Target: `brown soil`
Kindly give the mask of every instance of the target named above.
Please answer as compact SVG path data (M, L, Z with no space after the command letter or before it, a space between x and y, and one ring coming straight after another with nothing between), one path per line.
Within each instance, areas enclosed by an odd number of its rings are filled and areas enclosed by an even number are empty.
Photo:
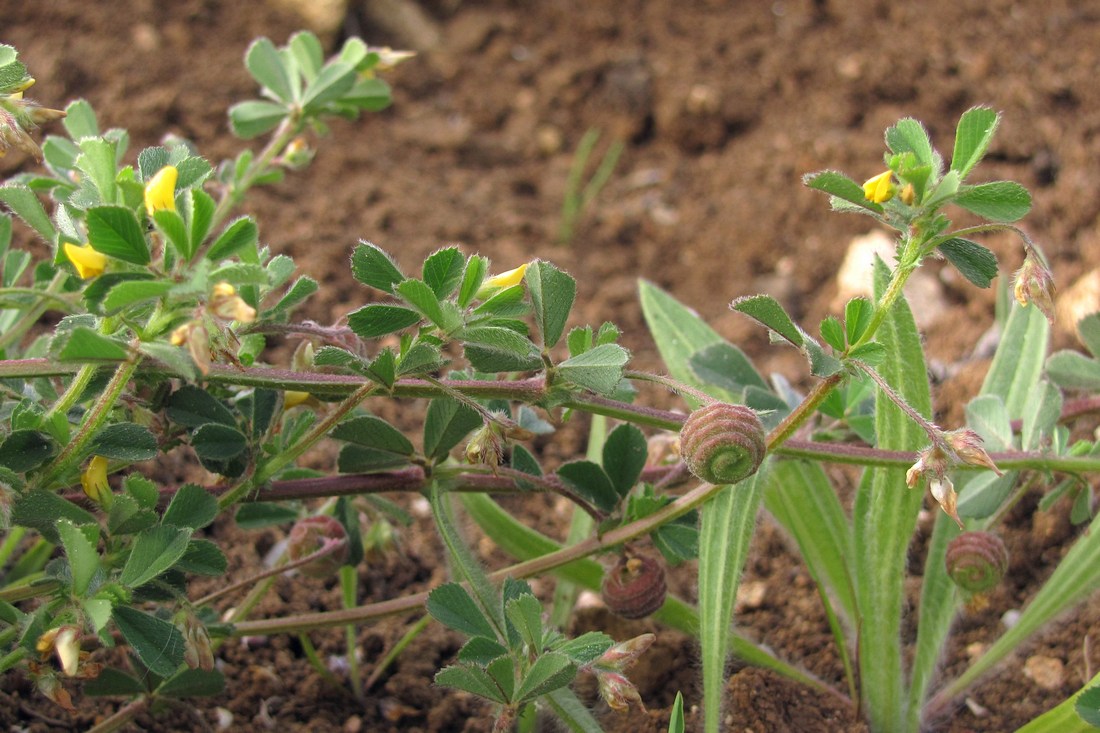
M1005 113L1000 134L980 176L1021 180L1036 197L1025 227L1044 248L1062 287L1100 265L1100 179L1093 168L1100 157L1100 5L1075 0L899 3L790 0L768 3L663 0L530 2L425 0L424 7L442 28L443 46L394 72L395 105L357 124L336 123L310 169L250 199L265 242L290 255L323 285L304 315L332 323L369 296L348 277L348 253L359 237L377 242L411 270L429 252L451 242L491 257L500 271L540 255L575 274L581 284L575 323L617 322L641 366L659 368L636 302L636 280L643 276L671 290L757 359L758 366L805 384L804 365L726 307L737 296L767 290L809 325L831 310L834 274L851 237L868 231L868 219L830 215L824 198L800 186L801 174L830 166L862 179L880 171L883 127L908 114L925 121L939 146L948 147L957 115L974 104L989 104ZM303 21L275 5L198 0L114 2L0 0L0 41L15 44L38 80L33 96L49 107L82 95L93 103L104 126L128 126L134 150L155 143L166 130L191 138L209 158L220 159L238 149L225 126L225 108L255 92L240 57L257 34L282 43ZM219 653L230 685L226 695L139 724L143 730L208 730L221 707L233 714L232 731L488 731L485 709L470 698L431 687L431 675L459 647L459 638L434 628L418 638L361 703L325 685L305 662L297 638L228 643ZM737 616L744 631L832 684L843 686L842 674L812 582L768 523L759 531L745 582L766 582L764 600ZM1085 658L1087 637L1100 630L1100 611L1088 605L1050 630L1026 650L1065 662L1065 682L1049 692L1023 676L1021 657L971 691L984 716L965 706L932 728L945 731L1010 731L1071 693L1098 660ZM1011 579L982 614L963 617L943 670L955 674L967 660L967 645L996 637L1000 614L1023 603L1063 554L1072 534L1061 514L1035 515L1033 503L1010 523ZM730 679L729 731L858 731L850 711L758 670L741 670ZM622 162L569 246L554 244L572 151L590 126L605 133L628 143ZM648 709L607 724L638 732L663 730L676 689L696 702L696 665L689 640L662 630L654 665L633 671ZM423 517L399 537L402 553L360 570L365 602L421 590L445 579L432 529ZM929 350L943 364L963 361L990 322L993 298L945 270L936 274L952 314L926 327ZM88 726L93 715L67 716L10 678L0 699L0 722L40 732ZM259 616L338 607L332 583L283 579L256 612ZM230 578L244 578L278 537L274 532L241 533L226 525L216 531L232 543ZM412 615L363 627L358 636L367 674L415 619ZM979 382L986 362L976 362L939 387L939 404L953 426L961 404ZM579 613L578 628L606 628L619 639L651 625L612 623L601 611ZM354 12L344 26L375 44L404 45ZM1009 237L989 237L1006 275L1022 261L1019 246ZM323 658L342 652L342 635L313 634ZM576 453L581 441L576 430L551 449L556 456ZM8 175L20 162L10 155L0 167ZM1072 343L1064 323L1055 342Z

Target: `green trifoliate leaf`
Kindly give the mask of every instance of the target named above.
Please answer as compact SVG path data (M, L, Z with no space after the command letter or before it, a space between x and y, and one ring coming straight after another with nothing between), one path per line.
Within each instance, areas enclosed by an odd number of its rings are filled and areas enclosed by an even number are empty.
M52 244L57 238L57 232L49 216L46 212L36 194L27 186L20 184L8 183L0 187L0 201L9 207L11 211L28 225L44 240Z
M554 646L554 651L566 655L575 665L582 666L588 664L596 660L614 645L613 638L602 632L587 632L579 636Z
M537 598L529 594L524 594L506 601L505 608L506 616L529 649L535 652L541 651L542 637L542 624L541 619L542 607Z
M213 577L224 575L228 566L228 561L226 556L215 543L208 540L198 539L191 539L184 554L177 562L174 567L181 572Z
M450 398L436 398L430 403L424 427L423 449L426 456L433 460L441 460L447 457L451 449L464 439L470 432L484 424L481 415L471 407Z
M176 491L163 516L163 523L183 528L200 529L210 524L216 518L218 511L218 504L216 499L206 490L195 484L185 484Z
M155 691L158 696L171 698L212 697L224 693L226 683L223 673L217 670L189 669L183 669L162 683Z
M158 299L168 293L173 288L173 283L159 280L126 280L114 286L102 301L102 309L109 314L114 314L134 304Z
M526 371L537 369L543 365L537 348L529 339L510 328L495 326L476 326L461 330L456 336L463 342L465 355L475 369L484 372Z
M1089 358L1079 352L1064 350L1050 356L1046 364L1046 372L1049 378L1056 384L1065 389L1078 390L1083 390L1091 392L1100 391L1100 361Z
M991 142L999 122L999 114L988 107L975 107L966 111L961 117L957 126L951 165L951 169L959 173L960 179L965 179L974 166L981 160Z
M152 218L158 230L163 233L179 257L184 260L189 260L192 253L186 223L178 212L165 209L155 211Z
M193 385L184 385L170 396L166 412L171 421L190 428L197 428L207 423L214 422L229 426L236 426L235 417L224 404L208 392Z
M886 143L892 152L897 153L912 152L920 165L935 165L933 149L927 131L919 121L911 118L904 118L888 129L885 134Z
M105 204L115 204L117 199L117 189L115 181L117 173L117 143L102 137L93 137L80 140L78 144L82 152L75 161L76 166L92 183L99 194L99 201Z
M496 641L480 636L474 636L460 650L458 654L458 660L464 664L484 667L494 660L508 654L508 649Z
M57 360L64 362L96 362L103 361L112 362L121 361L127 358L128 352L124 345L113 339L103 336L96 331L85 326L78 326L67 334L59 334L64 344L56 355Z
M848 301L845 307L845 315L844 324L847 343L855 343L863 335L871 321L874 311L874 305L866 298L858 297Z
M357 79L355 69L349 65L338 61L333 61L326 65L312 82L310 82L302 96L302 106L305 113L310 114L317 114L326 105L338 99L353 89Z
M102 670L96 678L87 681L82 685L82 690L85 694L93 697L104 696L123 696L127 697L136 696L147 692L145 685L137 679L117 669L108 668Z
M191 445L196 454L202 459L209 461L226 461L237 457L247 450L248 444L246 436L235 427L214 423L207 423L197 428L191 436Z
M359 282L382 291L393 294L395 285L403 281L405 277L400 271L390 255L372 243L362 240L352 254L352 274Z
M767 384L741 349L725 341L721 341L710 345L691 355L688 364L699 383L719 387L731 396L737 396L747 387L756 387L760 389L768 389Z
M509 702L509 698L489 673L483 669L467 665L453 665L444 668L435 675L434 682L438 685L462 690L483 698L502 704Z
M487 258L477 255L472 255L467 261L462 276L457 302L459 307L466 308L474 299L488 273L489 262Z
M954 237L937 246L940 251L960 272L970 282L980 287L989 287L993 279L998 273L996 257L992 252L981 245L965 238Z
M287 523L295 520L298 516L298 509L273 502L252 502L238 506L234 520L240 528L249 530Z
M279 52L271 41L266 38L259 38L252 42L246 53L245 60L246 66L256 81L269 91L277 98L285 103L296 101L293 96L289 70L286 66Z
M23 429L14 431L7 436L0 445L0 465L16 473L23 473L38 467L53 457L57 452L58 446L47 434L36 430Z
M85 219L88 231L89 242L97 252L138 265L147 265L150 261L150 254L144 234L138 221L132 210L121 206L106 205L92 207L87 211Z
M249 100L232 105L229 110L229 116L230 126L233 134L242 139L251 139L269 132L277 127L288 115L288 109L283 105L267 101Z
M205 257L214 262L229 258L245 249L255 250L258 242L258 228L252 217L244 216L235 220L225 227L207 251Z
M174 673L184 661L185 642L179 630L169 622L127 606L119 606L114 609L112 616L122 635L144 665L151 671L161 677L168 677Z
M431 287L423 281L411 278L403 281L396 286L396 293L405 301L412 306L435 325L441 328L445 328L443 311L439 299Z
M555 345L562 336L576 293L576 282L571 276L547 262L535 260L526 270L525 277L534 307L536 323L542 339L542 345L548 349Z
M51 491L37 490L18 497L12 507L11 522L15 525L27 527L36 530L49 542L59 545L60 539L55 524L62 519L67 519L77 526L97 524L95 516Z
M533 699L568 685L576 675L576 667L568 657L557 652L547 652L539 657L532 666L522 681L515 695L516 701L521 702Z
M822 320L820 327L820 332L824 341L835 350L839 352L843 351L845 347L845 331L839 320L834 316L828 316Z
M91 581L99 567L99 556L93 543L83 531L66 518L57 521L57 529L68 560L72 581L72 591L75 596L81 596L86 592ZM98 535L98 525L87 525Z
M1094 685L1081 693L1077 698L1074 704L1075 710L1082 720L1092 726L1100 728L1100 685Z
M288 313L318 290L318 283L312 277L301 275L269 312L270 316Z
M414 446L401 432L384 420L375 416L370 415L352 418L341 423L332 431L332 438L408 457L415 452Z
M1094 313L1079 320L1077 324L1077 331L1080 339L1091 354L1095 357L1100 357L1100 313Z

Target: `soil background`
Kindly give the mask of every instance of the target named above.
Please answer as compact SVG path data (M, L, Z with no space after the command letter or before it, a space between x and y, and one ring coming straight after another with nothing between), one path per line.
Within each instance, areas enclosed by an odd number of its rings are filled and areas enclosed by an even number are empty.
M303 316L332 323L373 296L349 277L349 251L361 237L393 253L407 272L436 248L454 243L492 258L496 272L542 256L579 278L575 324L616 322L641 368L661 368L637 306L637 279L646 278L674 293L755 358L760 368L806 385L804 363L788 351L768 346L766 333L727 310L730 299L769 291L810 328L837 306L836 274L852 238L869 232L869 219L831 214L826 199L800 185L803 173L833 167L861 180L882 170L883 128L906 115L925 121L935 143L949 155L955 120L966 108L983 103L1004 112L1000 133L977 178L1020 180L1036 199L1023 225L1048 255L1059 286L1097 307L1094 270L1100 265L1100 3L1091 0L874 2L787 0L772 2L425 0L421 7L439 30L439 43L390 75L395 105L356 123L335 122L310 168L254 195L245 208L259 218L262 240L322 283ZM87 97L104 126L128 127L134 153L170 132L190 139L212 161L234 154L241 144L228 134L225 110L256 92L241 60L249 41L262 34L281 44L307 21L284 5L193 0L89 3L85 0L0 0L0 42L14 44L38 81L31 95L48 107ZM140 724L148 731L210 730L231 714L231 731L487 731L487 711L469 697L432 688L430 678L461 642L435 627L417 639L361 703L326 686L305 662L299 641L285 636L228 645L219 653L230 684L227 694ZM970 702L928 729L948 731L1009 731L1076 690L1100 659L1086 654L1100 621L1090 602L972 690ZM810 577L787 550L784 539L765 519L749 562L746 585L764 589L737 616L742 630L831 683L842 686L842 674ZM932 264L931 290L919 308L937 380L937 401L944 424L954 427L989 362L973 349L992 323L993 290L978 290L949 269ZM1015 511L1007 530L1013 560L1010 577L985 612L962 617L944 673L957 674L975 645L996 638L1004 611L1022 606L1074 537L1063 506L1039 515L1032 499ZM858 731L848 710L758 670L739 670L730 682L729 731ZM676 689L697 703L696 665L690 640L662 630L658 647L633 672L649 711L606 723L639 732L663 730ZM402 551L361 569L364 602L424 589L446 578L431 526L423 516L397 538ZM597 157L614 138L627 144L621 162L567 245L556 241L568 171L579 140L589 127L602 131ZM4 680L0 722L13 730L52 731L86 727L114 704L69 718L17 680ZM258 615L336 608L339 596L330 585L283 578ZM408 46L412 40L354 4L323 34L331 49L350 33L377 45ZM232 547L230 579L245 578L280 535L277 531L244 533L223 522L215 530ZM358 634L367 674L416 616L365 626ZM578 628L604 628L620 639L653 627L615 621L599 608L579 613ZM1048 656L1064 665L1063 679L1046 690L1022 671L1028 656ZM536 498L520 509L543 531L561 533L552 502ZM989 236L1007 279L1023 258L1010 236ZM549 457L576 455L584 433L574 428L543 449ZM313 636L323 656L340 654L342 636L334 633ZM1071 318L1060 321L1055 345L1075 347ZM691 601L690 568L672 582ZM0 162L0 174L9 175L24 163L12 155ZM482 542L488 561L504 559Z

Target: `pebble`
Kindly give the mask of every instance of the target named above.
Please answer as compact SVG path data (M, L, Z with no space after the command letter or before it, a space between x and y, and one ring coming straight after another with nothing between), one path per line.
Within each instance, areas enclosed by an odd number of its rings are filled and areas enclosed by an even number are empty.
M765 582L761 581L751 581L741 583L738 587L735 604L737 611L752 610L756 610L763 606L767 592L767 586Z
M1073 328L1075 334L1078 321L1085 317L1100 310L1100 269L1096 269L1087 273L1075 281L1056 297L1055 309L1058 321L1064 326Z
M842 311L847 301L858 296L872 298L872 280L873 266L876 254L886 263L892 265L895 259L896 241L882 230L875 230L865 235L853 238L849 243L847 251L836 277L837 294L832 303L833 311ZM926 270L920 269L911 275L904 290L918 327L924 329L933 324L946 310L942 287L936 277Z
M1059 659L1043 655L1033 655L1026 660L1024 667L1024 674L1042 688L1046 690L1057 690L1063 686L1065 679L1065 671L1063 662Z

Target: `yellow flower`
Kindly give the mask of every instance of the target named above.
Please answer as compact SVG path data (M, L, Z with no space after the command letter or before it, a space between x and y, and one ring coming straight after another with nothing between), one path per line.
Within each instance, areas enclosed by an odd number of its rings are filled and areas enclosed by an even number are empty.
M151 217L158 210L176 211L174 198L178 172L176 167L169 165L160 169L146 184L144 194L144 201L147 212Z
M892 181L892 171L888 170L868 180L863 185L863 190L866 199L877 204L881 204L890 200L895 195L895 187Z
M478 291L476 297L483 300L497 290L511 287L517 285L522 282L529 263L526 263L516 268L491 277L484 281Z
M75 267L79 276L83 279L96 277L103 273L106 267L108 260L106 256L92 248L90 244L79 246L66 242L63 247L65 255Z
M301 391L287 390L284 393L284 410L290 409L306 402L311 397L310 393Z
M41 635L36 642L36 650L44 657L52 651L56 653L64 673L70 677L76 675L79 667L80 647L78 634L80 628L70 625L66 625L49 630Z
M220 282L214 285L210 302L211 309L218 317L229 320L235 320L241 323L250 323L254 321L256 316L256 310L246 303L236 292L235 288L227 282Z
M98 505L108 508L112 505L113 496L107 478L107 472L108 462L106 458L97 455L92 458L85 470L81 475L81 483L85 494Z

